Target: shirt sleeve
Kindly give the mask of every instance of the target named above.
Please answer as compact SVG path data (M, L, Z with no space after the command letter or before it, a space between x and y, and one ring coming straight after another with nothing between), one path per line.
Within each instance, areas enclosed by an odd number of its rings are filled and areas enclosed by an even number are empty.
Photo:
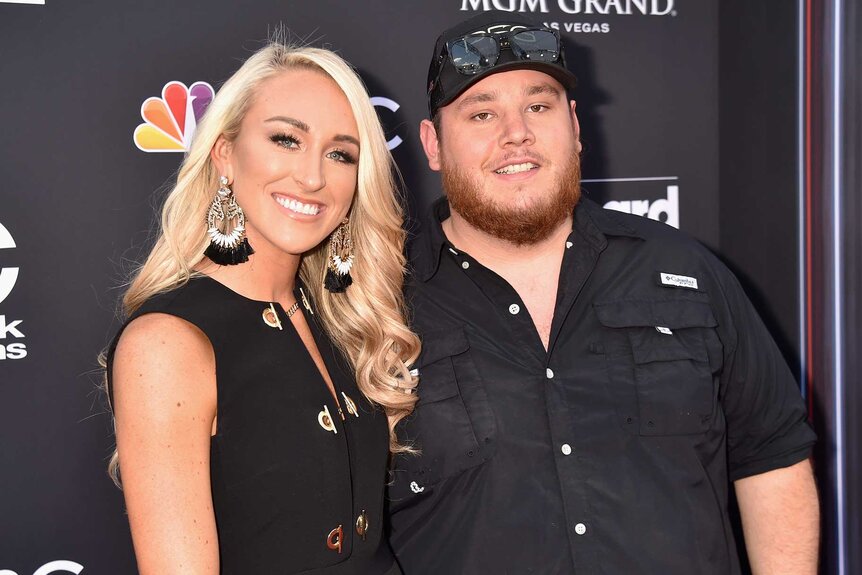
M717 312L720 317L719 331L724 345L724 365L719 393L727 424L728 464L729 474L732 481L794 464L808 457L816 438L807 418L807 412L796 381L776 344L733 274L715 259L717 280L723 299Z

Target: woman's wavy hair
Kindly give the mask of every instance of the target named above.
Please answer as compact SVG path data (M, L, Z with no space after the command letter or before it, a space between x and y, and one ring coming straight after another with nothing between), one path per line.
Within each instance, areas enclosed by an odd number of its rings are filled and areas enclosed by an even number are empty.
M209 154L220 135L233 141L261 83L282 72L297 69L317 71L333 79L347 97L358 127L361 149L358 162L357 187L348 220L354 248L353 284L343 293L331 293L323 288L328 253L326 240L302 256L299 273L317 307L325 329L352 366L361 393L386 411L390 433L390 449L393 453L411 450L397 442L393 427L414 409L416 380L408 370L417 358L420 345L417 336L407 327L402 288L405 269L403 211L395 179L396 171L379 121L360 77L341 57L326 49L290 46L277 38L252 55L218 91L200 122L179 172L175 186L166 198L161 215L161 231L146 261L136 270L123 299L124 312L129 316L152 296L180 287L195 275L209 241L203 221L218 184L218 174ZM108 467L113 477L118 480L118 454L115 450Z

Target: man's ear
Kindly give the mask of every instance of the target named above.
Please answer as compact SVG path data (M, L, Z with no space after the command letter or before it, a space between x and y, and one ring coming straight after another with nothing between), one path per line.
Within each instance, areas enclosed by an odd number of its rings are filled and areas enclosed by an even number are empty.
M574 134L576 139L576 149L577 153L581 153L582 149L582 145L580 139L580 131L578 119L576 113L576 101L571 99L570 104L570 112L573 129Z
M420 123L420 138L423 148L428 161L429 168L434 171L439 171L441 167L439 141L435 127L431 121L426 119Z
M233 179L231 158L232 152L232 143L226 139L223 135L220 135L216 142L213 146L210 153L211 159L219 175L226 176L231 183Z

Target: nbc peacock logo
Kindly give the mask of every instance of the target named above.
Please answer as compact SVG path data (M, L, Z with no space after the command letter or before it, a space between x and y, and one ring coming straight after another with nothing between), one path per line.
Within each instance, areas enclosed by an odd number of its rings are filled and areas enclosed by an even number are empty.
M211 85L205 82L196 82L189 87L179 81L170 81L163 87L161 97L151 97L146 99L141 106L141 115L144 121L135 129L133 138L136 146L144 152L184 152L188 149L197 125L213 98L215 93Z

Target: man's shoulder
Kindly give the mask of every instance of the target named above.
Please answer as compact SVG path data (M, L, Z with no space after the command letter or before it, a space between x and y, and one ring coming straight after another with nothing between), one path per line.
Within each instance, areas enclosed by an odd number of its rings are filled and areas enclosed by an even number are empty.
M675 259L703 261L711 265L719 262L712 252L697 239L686 232L673 227L663 222L657 221L641 216L604 208L589 200L583 200L578 208L583 210L598 229L602 232L609 244L613 244L620 239L642 254L654 254L662 259Z
M711 249L689 234L664 223L639 216L602 208L591 201L589 205L584 205L590 218L603 233L607 243L599 260L606 273L628 279L614 284L633 290L629 280L640 277L649 279L649 283L669 287L692 287L696 285L696 290L712 293L712 298L723 298L726 292L738 290L738 283L733 272Z
M600 230L606 234L615 235L627 235L639 237L646 240L652 240L678 242L683 245L696 246L700 245L698 241L687 233L663 222L654 220L641 216L601 207L597 202L585 198L580 201L577 209L585 211Z

